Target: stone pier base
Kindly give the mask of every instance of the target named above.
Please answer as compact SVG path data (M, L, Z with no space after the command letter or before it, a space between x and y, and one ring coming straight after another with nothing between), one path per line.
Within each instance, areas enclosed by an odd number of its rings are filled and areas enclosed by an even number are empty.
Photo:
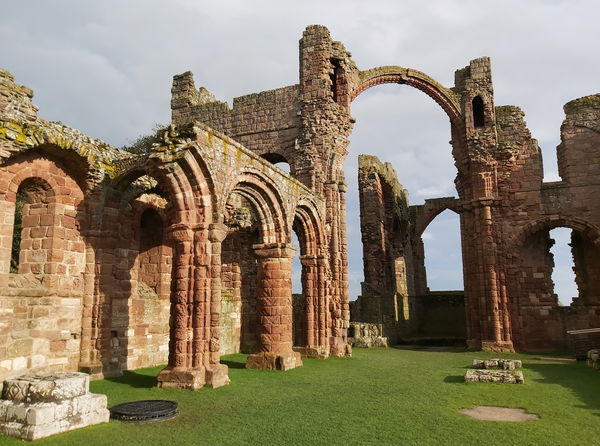
M223 364L214 364L209 367L199 367L192 369L187 368L167 367L160 372L157 377L157 386L161 388L173 388L196 391L206 385L216 388L229 384L230 380L228 376L228 367Z
M287 354L282 354L262 352L263 353L252 354L247 357L246 368L255 369L277 370L286 371L303 365L301 358L301 353L292 351Z
M212 364L206 371L206 383L213 388L217 388L226 385L230 383L230 380L228 376L228 366L224 364Z
M89 393L89 376L83 373L71 372L56 372L52 373L26 375L5 380L0 401L0 434L11 436L27 440L35 440L60 433L99 423L108 422L110 414L107 408L107 399L105 395Z
M175 388L189 390L198 390L206 384L206 370L202 367L194 369L171 367L166 367L157 375L157 386L161 388Z
M293 351L300 353L302 358L323 359L327 359L330 355L330 348L327 344L326 346L308 347L293 347Z

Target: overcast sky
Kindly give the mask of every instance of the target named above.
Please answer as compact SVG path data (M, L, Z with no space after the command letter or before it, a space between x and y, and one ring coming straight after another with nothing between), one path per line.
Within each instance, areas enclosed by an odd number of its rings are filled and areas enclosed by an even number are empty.
M517 105L524 109L529 128L542 147L547 181L558 180L555 151L558 143L565 101L600 91L600 59L598 55L600 5L597 1L487 0L369 1L360 0L248 1L149 0L137 1L29 0L4 4L0 21L0 66L14 73L17 81L33 89L41 117L60 121L119 147L158 123L169 123L171 76L192 69L198 87L202 85L231 104L233 97L298 83L298 41L307 24L322 24L329 28L334 39L343 41L361 70L382 65L398 65L422 70L448 87L453 87L454 70L466 66L470 60L484 55L492 58L496 105ZM371 153L393 163L401 182L410 192L412 204L421 204L425 198L456 195L452 181L456 173L451 156L449 123L445 114L429 97L406 86L386 85L367 90L352 105L352 113L357 120L347 163L351 296L357 296L362 273L356 170L358 153ZM457 218L447 211L432 223L425 236L428 273L431 289L463 288ZM568 262L556 258L555 282L563 302L575 295L564 232L558 235L564 248L557 250Z

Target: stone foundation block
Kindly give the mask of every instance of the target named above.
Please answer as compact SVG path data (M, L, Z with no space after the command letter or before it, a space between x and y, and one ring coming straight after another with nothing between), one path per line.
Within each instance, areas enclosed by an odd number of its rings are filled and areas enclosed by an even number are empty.
M472 365L474 368L485 369L500 368L504 370L514 370L522 367L522 361L518 360L498 359L483 360L479 360L475 359Z
M503 370L469 369L464 375L465 382L486 382L509 383L525 383L522 371Z
M212 387L216 388L227 385L231 382L228 376L228 366L224 364L215 364L210 366L210 369L206 369L206 384Z
M246 368L253 369L261 369L286 371L303 365L300 353L292 351L287 354L268 353L266 352L248 355L246 364Z
M22 376L8 379L4 382L0 407L0 434L11 436L27 440L34 440L75 429L99 423L108 422L110 414L107 408L107 399L105 395L89 393L89 376L83 373L65 372L57 372Z
M193 369L183 368L173 368L167 367L161 371L157 377L157 386L161 388L175 388L189 390L198 390L206 384L206 370L202 367Z

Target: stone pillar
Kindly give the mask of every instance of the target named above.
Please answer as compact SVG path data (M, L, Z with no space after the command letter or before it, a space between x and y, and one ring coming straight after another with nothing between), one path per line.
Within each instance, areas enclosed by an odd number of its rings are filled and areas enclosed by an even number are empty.
M327 224L331 224L330 255L331 274L332 278L331 297L329 301L330 325L329 342L331 355L339 357L351 355L351 348L347 341L347 332L350 317L349 312L348 291L347 252L345 227L346 223L345 195L346 185L342 182L330 182L325 184L325 195L327 203L327 210L331 217Z
M210 318L209 354L205 356L206 378L207 384L214 388L228 384L230 380L228 376L228 366L220 363L220 328L221 306L221 267L222 261L221 257L222 247L222 243L227 235L229 229L225 224L210 224L208 234L210 245L210 304L209 308Z
M324 256L309 255L301 256L302 272L303 294L306 301L306 347L294 347L294 350L301 352L303 356L311 358L324 359L328 357L330 350L327 332L327 320L326 316L327 310L327 290L325 276L326 266L326 260Z
M296 250L292 245L275 243L273 244L259 244L253 246L255 254L258 259L257 296L257 312L259 316L258 335L258 352L248 356L246 367L276 370L288 370L302 365L300 353L292 351L292 297L291 262Z
M158 386L164 388L178 388L192 390L197 390L205 384L205 368L201 359L199 351L193 352L194 337L200 331L200 327L193 327L200 322L193 315L198 310L193 303L194 280L194 270L193 263L194 251L193 247L194 231L185 225L173 225L168 231L174 245L171 296L171 311L170 326L169 359L167 367L161 371L157 377Z
M103 366L100 357L100 353L97 347L100 336L100 307L104 298L99 295L98 284L99 280L96 270L96 262L95 249L100 250L102 235L100 230L91 230L86 233L86 239L88 244L86 247L86 269L84 275L84 292L82 310L82 324L80 350L80 359L79 370L90 375L94 378L103 377Z
M306 321L306 347L311 347L317 345L317 331L316 327L318 303L318 298L316 286L317 280L317 260L315 255L305 255L300 258L302 269L302 290L303 296L306 301L305 315Z

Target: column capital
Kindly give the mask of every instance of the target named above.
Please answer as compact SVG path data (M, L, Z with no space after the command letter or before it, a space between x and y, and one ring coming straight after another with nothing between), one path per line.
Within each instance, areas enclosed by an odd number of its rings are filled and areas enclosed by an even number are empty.
M210 241L214 243L223 241L227 235L229 231L229 227L222 223L213 223L208 226L209 231L208 236Z
M252 245L253 250L255 255L260 258L292 258L296 254L297 248L291 244L285 243L268 243L266 244L256 244Z

